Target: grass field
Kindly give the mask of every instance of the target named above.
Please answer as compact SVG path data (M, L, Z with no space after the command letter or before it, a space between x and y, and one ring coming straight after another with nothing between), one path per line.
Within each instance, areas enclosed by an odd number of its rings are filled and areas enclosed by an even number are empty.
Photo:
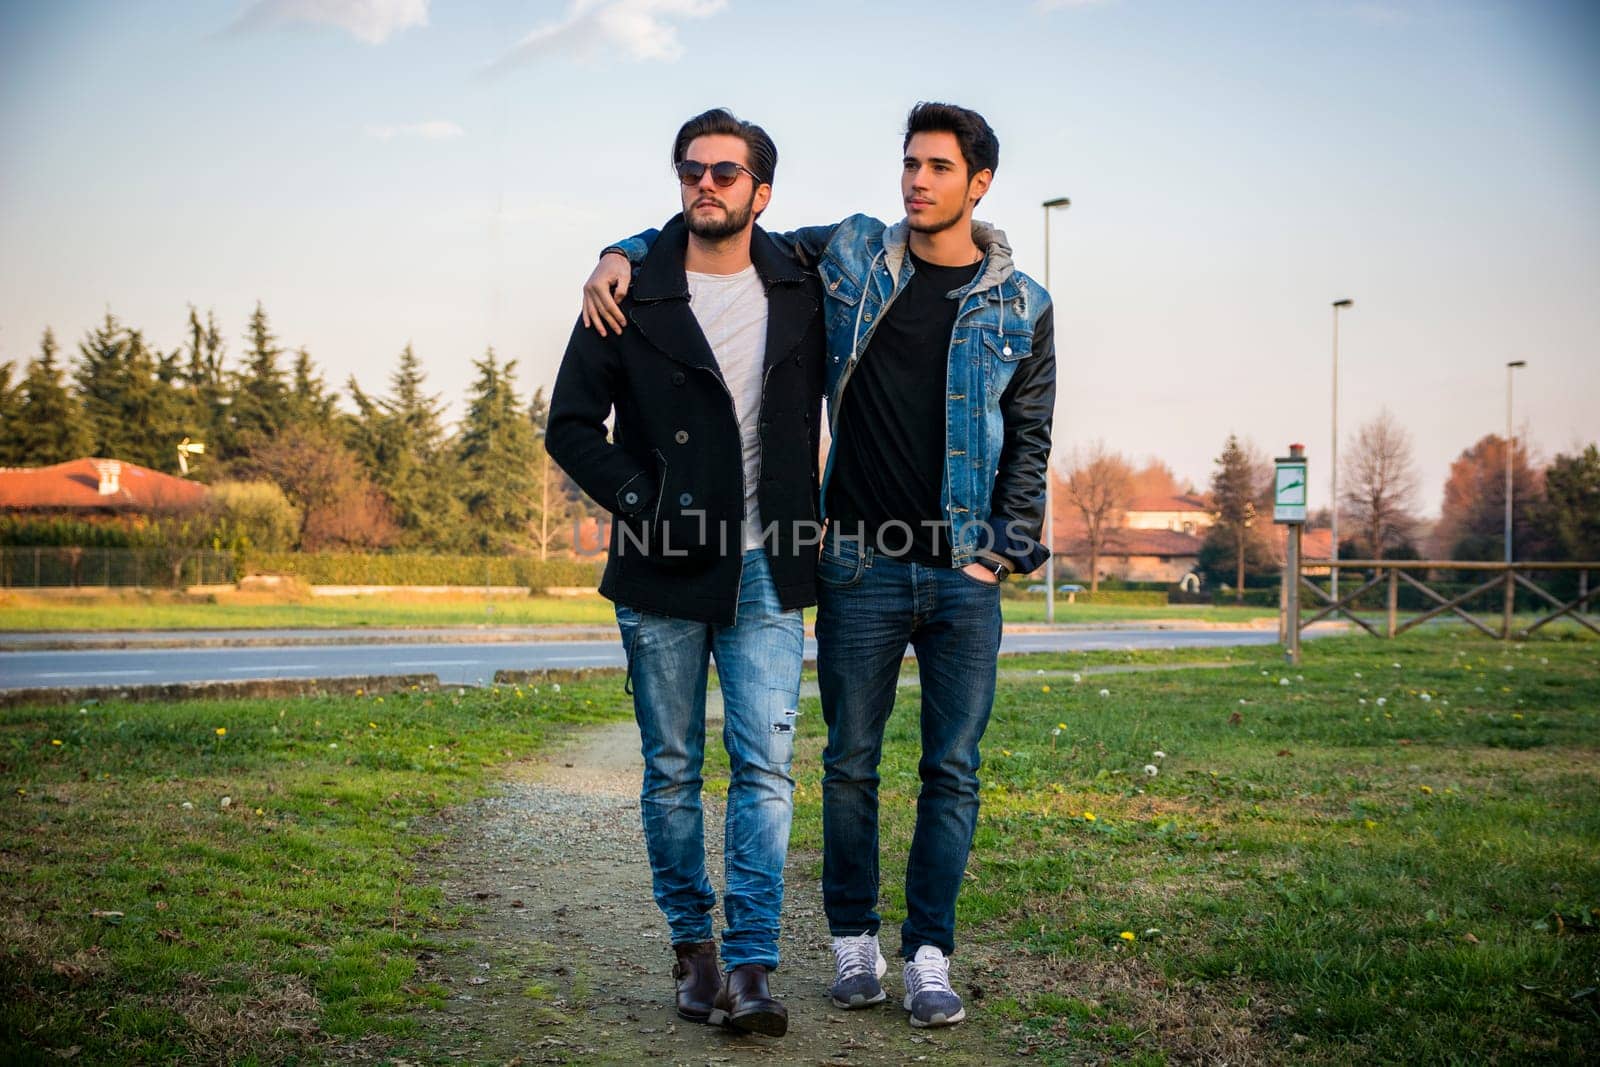
M1286 671L1274 649L1233 649L1234 668L1097 676L1048 674L1002 684L985 745L983 815L959 917L963 948L1003 964L973 1006L974 1025L996 1027L1040 1063L1253 1059L1305 1062L1592 1062L1600 1041L1600 642L1556 638L1505 646L1472 636L1441 634L1389 642L1337 637L1308 645L1304 667ZM428 816L491 785L500 767L572 726L630 714L615 678L563 688L168 706L114 705L0 712L1 847L0 1061L55 1061L54 1049L94 1062L274 1062L317 1055L325 1038L409 1030L409 1011L440 994L415 982L415 957L448 914L413 878ZM914 717L904 705L891 723L883 786L886 949L893 949L904 900L898 880L917 789ZM819 848L820 714L808 701L797 760L796 849ZM1006 668L1072 672L1089 659L1058 655L1006 660Z
M307 628L389 628L454 626L565 624L615 625L612 603L596 595L568 597L485 597L433 595L395 595L318 598L292 602L260 595L218 593L207 599L160 593L72 598L14 593L0 594L0 629L19 631L66 631ZM1191 605L1156 607L1060 604L1056 607L1058 623L1093 623L1119 621L1200 620L1210 622L1244 622L1276 616L1268 609ZM1041 622L1046 617L1043 600L1003 600L1004 617L1011 622Z

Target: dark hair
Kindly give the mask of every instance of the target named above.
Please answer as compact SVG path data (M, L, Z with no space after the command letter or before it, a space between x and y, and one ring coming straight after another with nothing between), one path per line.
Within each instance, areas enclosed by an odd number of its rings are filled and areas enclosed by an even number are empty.
M948 132L956 137L963 157L969 169L968 178L985 168L993 172L998 167L999 145L997 136L984 118L979 113L956 105L931 102L918 102L909 113L902 150L907 148L913 134L933 132Z
M742 138L747 145L748 167L762 183L771 184L774 178L777 161L777 150L771 138L760 126L740 120L726 109L716 108L702 113L688 120L679 130L674 141L672 163L676 165L684 159L690 143L701 136L726 135Z

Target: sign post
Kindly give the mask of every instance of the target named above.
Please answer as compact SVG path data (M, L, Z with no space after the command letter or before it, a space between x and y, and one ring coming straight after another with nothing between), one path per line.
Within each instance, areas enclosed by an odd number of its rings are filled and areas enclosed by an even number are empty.
M1302 444L1290 444L1290 456L1275 458L1273 522L1288 525L1283 581L1283 624L1280 628L1286 647L1286 656L1290 664L1298 666L1301 662L1300 647L1300 606L1299 589L1303 527L1307 516L1307 463Z

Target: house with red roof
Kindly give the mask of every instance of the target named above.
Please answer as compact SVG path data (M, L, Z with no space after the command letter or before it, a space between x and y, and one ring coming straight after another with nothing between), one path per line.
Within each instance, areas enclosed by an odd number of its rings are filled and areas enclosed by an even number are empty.
M0 468L0 507L6 515L68 516L87 519L147 514L184 509L203 503L210 490L204 485L124 461L98 458L85 458L37 468Z

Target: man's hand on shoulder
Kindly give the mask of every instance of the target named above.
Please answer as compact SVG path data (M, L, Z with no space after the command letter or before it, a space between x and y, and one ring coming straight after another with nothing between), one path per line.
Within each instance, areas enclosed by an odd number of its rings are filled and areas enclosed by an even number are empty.
M627 258L616 252L605 253L583 286L582 320L585 326L593 329L602 337L607 336L608 325L613 333L620 334L627 322L620 306L620 300L627 294L631 281L632 268Z

